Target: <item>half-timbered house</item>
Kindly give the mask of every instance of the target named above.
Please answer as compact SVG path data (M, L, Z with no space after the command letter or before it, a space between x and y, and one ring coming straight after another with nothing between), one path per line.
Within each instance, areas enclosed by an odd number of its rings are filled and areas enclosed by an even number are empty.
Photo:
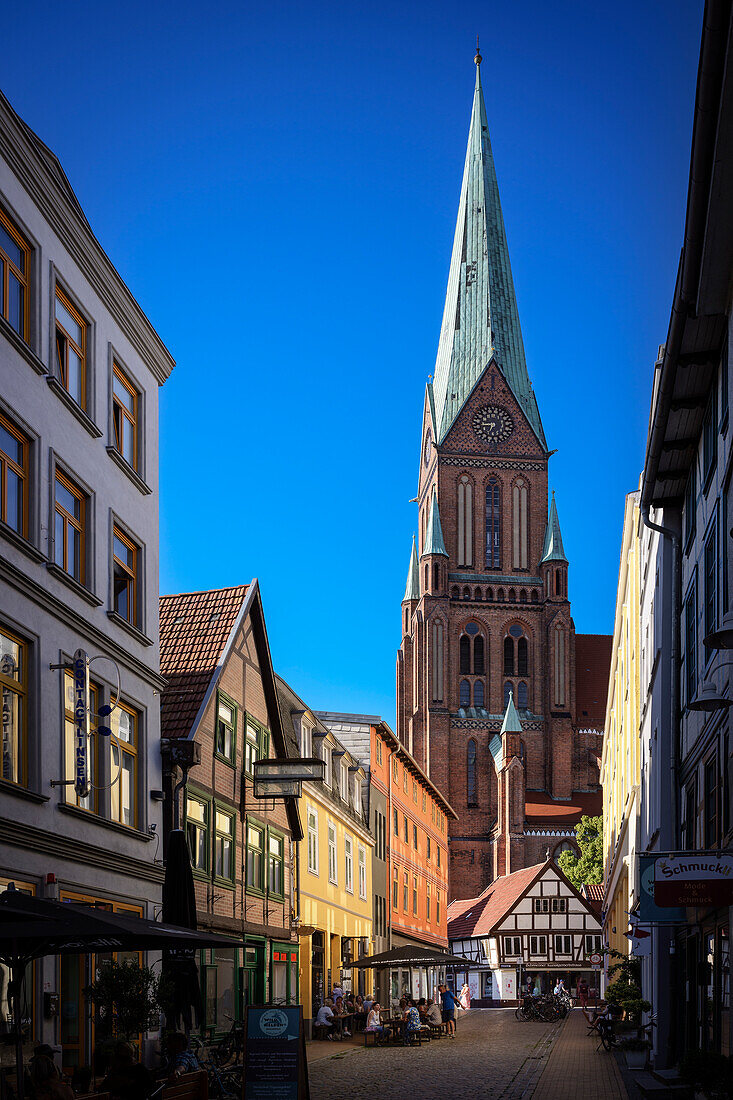
M478 897L453 901L448 908L448 936L452 953L472 959L474 967L465 973L456 975L457 988L467 981L473 1005L487 1006L517 1002L518 990L546 993L563 977L566 989L575 994L579 978L585 977L590 988L599 992L600 969L596 967L603 949L600 918L590 902L577 891L552 859L493 881Z

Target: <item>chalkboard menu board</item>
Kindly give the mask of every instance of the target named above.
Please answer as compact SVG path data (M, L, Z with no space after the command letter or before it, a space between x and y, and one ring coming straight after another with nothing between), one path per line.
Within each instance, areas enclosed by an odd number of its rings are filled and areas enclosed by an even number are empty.
M251 1005L246 1008L244 1066L244 1100L309 1100L309 1094L302 1012L302 1006Z

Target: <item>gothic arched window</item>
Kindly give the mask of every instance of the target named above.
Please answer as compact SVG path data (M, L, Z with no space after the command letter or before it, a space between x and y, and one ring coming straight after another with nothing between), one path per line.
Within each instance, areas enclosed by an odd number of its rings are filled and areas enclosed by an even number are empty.
M466 600L471 600L471 590L467 585L463 590L462 598Z
M562 596L562 587L561 572L558 568L555 572L555 596Z
M460 637L459 648L459 672L462 674L470 674L471 670L471 660L470 656L471 650L471 644L469 636L464 634Z
M509 602L516 602L516 593L514 589L510 589L508 595Z
M497 601L499 602L503 602L505 597L504 596L504 590L500 587L497 592Z
M510 681L506 681L504 684L504 689L503 693L504 699L504 709L506 709L509 701L509 697L512 691L512 685Z
M465 708L470 707L470 685L469 681L464 679L460 681L459 696L459 704L461 708Z
M433 567L433 578L434 576L433 585L434 591L437 593L440 587L440 568L438 563L436 562Z
M459 478L458 487L458 565L473 566L473 487L471 481L465 474Z
M443 685L444 681L443 666L443 624L439 621L435 621L432 627L432 644L433 648L432 673L432 696L434 701L442 701L443 697Z
M538 601L538 594L536 589L534 589L531 593L531 602L533 603L537 603Z
M482 680L477 680L474 684L474 706L478 708L483 708L485 704L484 691L484 685Z
M514 485L513 492L513 528L512 532L513 558L513 569L528 569L528 490L526 481L522 478L518 478Z
M450 593L451 599L459 599L459 590L457 586L453 586Z
M513 676L515 664L514 659L514 642L512 638L508 636L504 640L504 675Z
M565 634L562 626L558 624L555 629L554 660L554 686L555 702L556 706L565 706Z
M528 675L528 645L526 637L519 637L517 645L517 675L524 676Z
M493 589L489 587L486 591L486 597L487 601L493 601L494 597Z
M468 743L467 750L467 801L468 805L477 805L478 800L477 795L477 748L475 740L471 739Z
M517 704L520 709L528 709L528 687L526 682L522 681L518 684L517 693Z
M474 640L473 659L473 671L475 675L483 675L485 670L484 651L484 640L481 635L477 635Z
M527 601L527 593L525 589L521 589L523 590L520 590L520 596L519 598L521 603L526 603Z
M474 590L474 600L477 601L481 601L482 599L482 591L479 587Z
M486 568L500 568L501 564L501 497L499 481L492 477L487 484L486 493L486 509L485 518L486 540Z

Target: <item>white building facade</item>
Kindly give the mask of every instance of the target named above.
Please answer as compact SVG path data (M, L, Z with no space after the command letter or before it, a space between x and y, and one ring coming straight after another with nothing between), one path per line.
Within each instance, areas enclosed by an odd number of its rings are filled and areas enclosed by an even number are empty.
M57 159L0 96L0 574L0 688L2 692L2 772L0 778L0 890L10 886L39 896L91 902L150 918L157 914L163 877L160 845L162 781L159 742L158 560L158 390L171 372L173 360L94 236ZM63 1064L68 1071L92 1061L95 1037L83 990L95 974L95 957L39 960L28 974L24 1020L29 1036L63 1048ZM78 650L90 658L86 785L77 774L72 663ZM0 979L0 1025L10 1023L6 981Z

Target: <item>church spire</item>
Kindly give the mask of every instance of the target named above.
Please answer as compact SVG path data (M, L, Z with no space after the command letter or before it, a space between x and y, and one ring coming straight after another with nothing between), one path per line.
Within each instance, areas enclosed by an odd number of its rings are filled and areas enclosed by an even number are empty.
M564 550L555 500L554 490L553 490L549 516L545 534L541 564L548 562L557 561L567 563L567 559Z
M425 544L423 550L423 555L439 554L448 557L444 541L438 506L437 495L434 488L433 492L426 531Z
M418 557L416 547L415 536L413 535L411 555L410 560L404 597L403 602L420 599L419 572Z
M436 415L437 443L442 442L481 374L493 356L543 447L546 443L536 400L528 375L488 127L480 76L481 56L477 46L475 91L443 319L432 389Z
M523 731L520 719L513 700L513 692L510 691L508 700L501 729L501 734L515 732L522 733Z

